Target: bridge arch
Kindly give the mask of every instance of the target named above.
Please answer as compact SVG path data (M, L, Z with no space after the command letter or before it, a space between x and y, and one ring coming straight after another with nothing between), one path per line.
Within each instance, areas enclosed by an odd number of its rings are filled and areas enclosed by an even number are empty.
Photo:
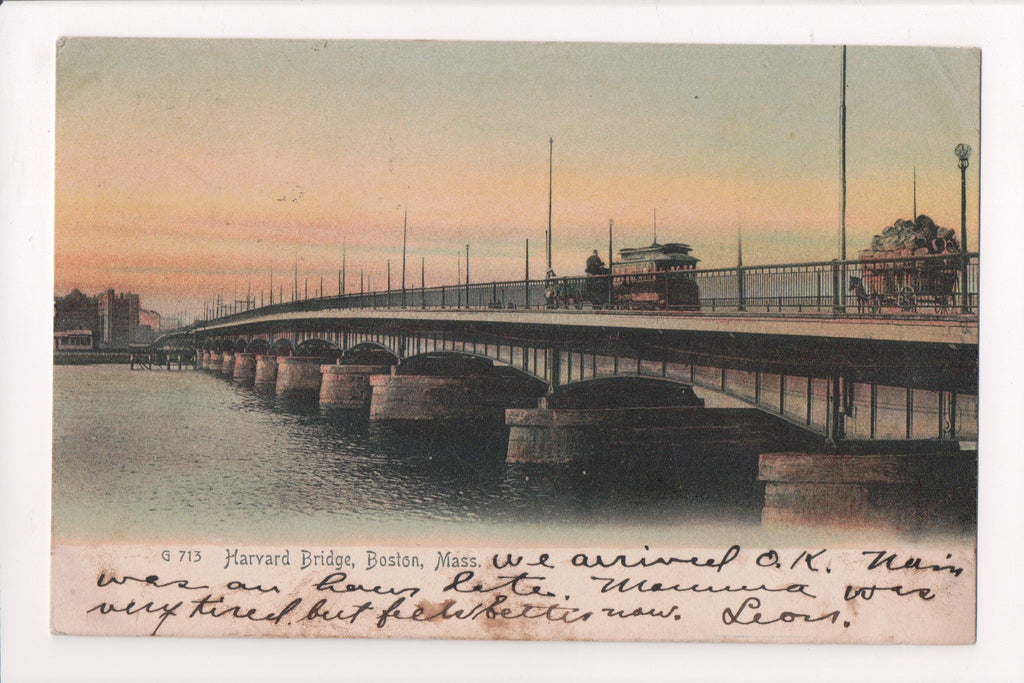
M361 342L341 352L341 363L368 364L397 365L400 360L399 356L386 346L373 342Z
M467 363L475 364L474 367L482 368L493 367L496 371L506 373L513 372L517 376L521 376L548 385L548 380L521 367L498 355L462 350L450 350L444 350L424 352L408 356L401 360L401 364L407 364L410 360L423 357L445 355L445 356L469 359ZM414 361L417 363L430 361Z
M270 343L266 338L258 337L251 340L248 345L247 350L250 352L258 354L267 354L270 348Z
M486 375L493 374L495 366L492 359L486 356L457 351L431 351L402 358L396 370L396 374L405 375Z
M161 335L150 344L151 347L157 349L165 348L180 349L195 349L197 346L197 342L188 332L178 331L172 331ZM201 344L198 348L202 348Z
M311 338L300 343L295 350L295 354L301 356L317 357L334 360L341 355L341 349L336 345L324 339L318 338Z
M274 355L290 355L294 353L295 347L291 340L285 337L281 337L273 341L269 348L269 352Z
M523 370L485 355L459 351L431 351L404 358L394 370L395 375L420 375L477 378L487 382L492 382L493 391L505 397L511 397L511 404L520 407L531 407L536 405L537 400L548 392L549 386L545 380Z
M695 395L692 385L675 379L626 374L627 375L605 376L575 381L554 387L545 399L549 409L587 409L674 407L678 406L703 407L705 401Z

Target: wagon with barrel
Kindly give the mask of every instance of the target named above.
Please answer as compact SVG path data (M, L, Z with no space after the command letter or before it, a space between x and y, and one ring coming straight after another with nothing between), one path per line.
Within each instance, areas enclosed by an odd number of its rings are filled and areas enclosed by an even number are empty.
M878 313L890 308L905 312L916 312L922 309L931 309L940 314L948 313L954 306L962 263L960 249L954 231L936 225L929 217L922 215L913 221L899 220L872 239L872 247L860 253L861 275L850 277L850 290L856 297L859 309L870 308L871 312Z

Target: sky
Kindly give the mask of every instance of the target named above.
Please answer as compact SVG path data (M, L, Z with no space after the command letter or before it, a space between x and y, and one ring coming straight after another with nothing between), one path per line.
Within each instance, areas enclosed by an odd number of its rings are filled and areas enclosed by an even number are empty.
M580 274L592 248L607 253L609 220L614 221L615 248L674 241L689 243L705 268L735 265L737 236L742 230L745 265L828 260L840 256L841 47L830 46L691 46L651 44L68 38L56 47L55 294L114 290L140 292L143 308L196 317L214 298L269 300L270 282L289 299L296 265L300 292L335 294L344 258L347 291L358 290L361 272L373 289L384 289L389 258L393 287L400 287L403 222L408 226L406 285L419 286L422 266L427 286L454 283L470 244L471 281L522 279L528 239L531 277L544 275L550 170L553 268L560 275ZM975 149L968 175L968 247L977 249L980 51L954 48L857 48L847 49L847 254L854 259L884 227L913 214L915 173L917 210L944 226L960 229L960 177L952 148L962 141Z

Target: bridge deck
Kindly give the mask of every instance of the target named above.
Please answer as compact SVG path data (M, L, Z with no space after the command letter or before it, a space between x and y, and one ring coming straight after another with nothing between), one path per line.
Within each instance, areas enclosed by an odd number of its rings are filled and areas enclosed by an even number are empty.
M343 309L280 313L199 324L198 329L205 331L227 330L247 326L278 322L306 321L387 320L510 324L675 332L722 333L881 341L894 341L935 344L978 345L978 322L976 317L951 318L889 317L864 317L803 314L749 314L677 313L581 310L505 309L455 310L379 308L375 309Z

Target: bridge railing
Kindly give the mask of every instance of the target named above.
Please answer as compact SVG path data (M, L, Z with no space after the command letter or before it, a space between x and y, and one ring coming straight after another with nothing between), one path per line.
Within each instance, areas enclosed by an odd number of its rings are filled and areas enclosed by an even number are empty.
M234 322L274 314L340 309L590 309L594 308L668 310L708 313L767 314L792 313L843 316L928 316L976 314L979 301L979 259L976 253L967 256L953 255L799 263L592 277L582 276L399 289L311 298L259 307L217 318L217 322ZM680 280L691 280L697 290L677 287Z

